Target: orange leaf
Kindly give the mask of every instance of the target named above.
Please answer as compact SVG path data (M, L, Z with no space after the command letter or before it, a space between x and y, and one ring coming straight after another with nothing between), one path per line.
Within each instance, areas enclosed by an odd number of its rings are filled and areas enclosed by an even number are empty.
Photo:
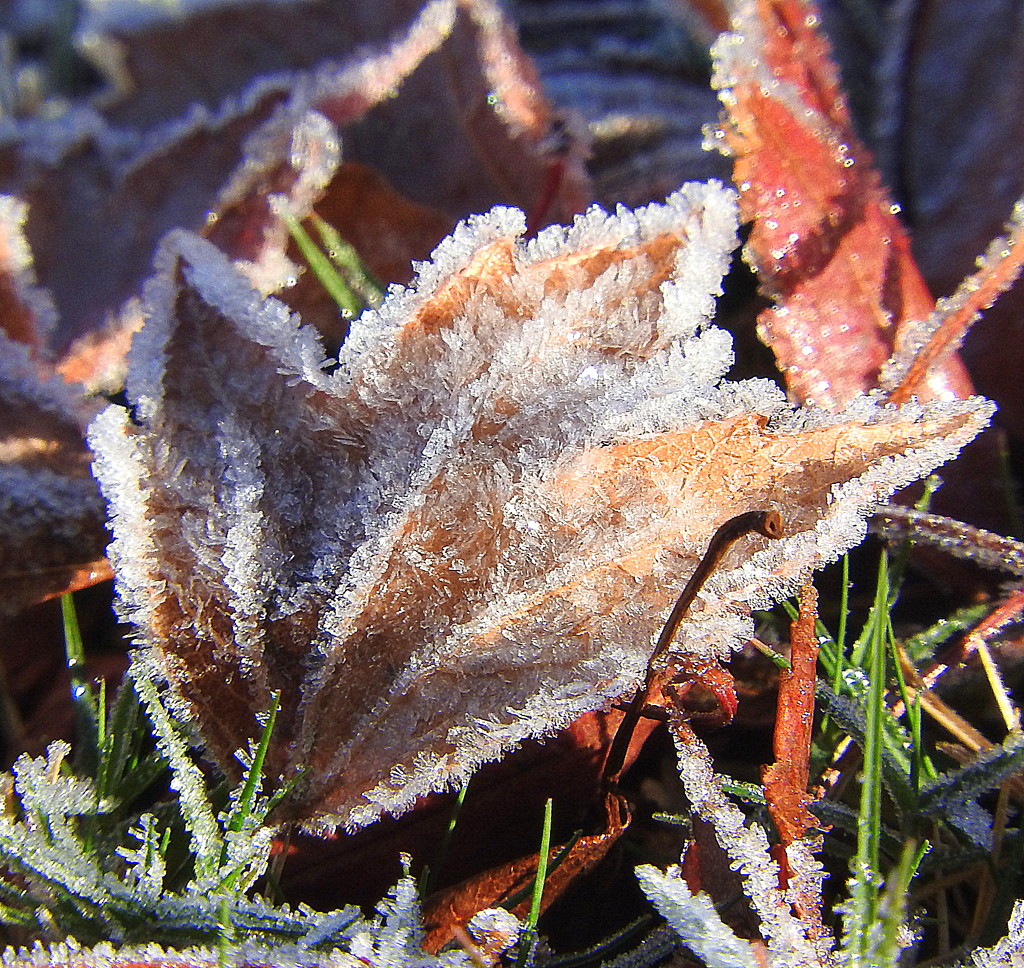
M764 292L777 303L760 316L759 333L772 348L793 396L835 410L878 384L880 369L892 354L902 328L931 314L934 303L910 253L909 241L867 152L855 135L814 4L805 0L744 0L735 5L734 32L717 41L715 81L726 109L722 132L724 144L735 157L734 179L740 191L742 217L754 223L745 253L757 271ZM963 398L971 393L970 383L955 354L931 370L918 395L927 400L950 392Z
M303 777L281 809L322 829L341 822L352 828L409 808L420 794L454 785L526 738L545 734L635 688L674 597L723 520L751 509L778 508L786 523L780 540L746 537L725 560L679 630L676 652L715 661L749 636L748 610L793 591L811 571L863 536L863 518L881 499L955 452L987 420L988 406L976 400L894 411L865 404L841 418L795 411L766 382L727 383L728 338L706 323L735 239L732 194L714 185L688 185L664 204L610 215L597 210L525 243L522 213L502 208L459 225L407 290L393 288L380 308L360 315L330 372L316 337L277 302L262 299L209 243L183 232L170 237L161 256L129 386L139 407L137 424L113 407L93 424L99 476L113 507L116 536L111 551L123 601L219 762L230 772L236 750L256 734L272 690L281 696L281 712L267 761L272 774Z
M513 898L518 898L509 911L521 918L525 917L530 908L530 894L540 858L536 854L484 872L463 883L429 898L424 905L424 919L427 929L424 946L427 951L435 953L451 940L457 927L465 924L476 913L486 908L504 906ZM574 880L592 870L602 861L624 832L629 822L629 810L624 798L608 793L605 800L605 825L601 833L579 837L564 854L557 866L549 866L542 899L542 910L551 905L571 886ZM549 863L553 862L566 848L562 845L551 849Z
M818 648L816 628L817 612L817 595L813 585L808 583L800 591L800 614L792 624L790 669L780 671L778 705L774 742L775 762L764 770L764 787L770 813L785 847L800 839L817 824L816 818L805 808L812 799L807 790L810 749L813 730L814 702Z

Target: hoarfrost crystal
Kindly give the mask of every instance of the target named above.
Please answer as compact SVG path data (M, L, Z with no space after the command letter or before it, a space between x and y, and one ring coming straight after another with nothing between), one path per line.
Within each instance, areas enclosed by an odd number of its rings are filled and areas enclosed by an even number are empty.
M418 795L457 783L526 738L549 732L633 689L671 602L721 522L748 509L777 508L788 524L782 541L745 540L706 588L678 636L677 649L711 659L723 656L748 633L747 613L792 591L807 573L860 539L866 515L898 488L948 459L985 424L992 408L979 400L893 410L867 400L840 416L791 409L778 389L765 381L722 382L732 358L728 335L708 324L736 238L734 195L716 183L687 185L664 203L609 215L597 208L526 243L522 213L506 208L468 219L441 243L410 289L393 287L383 305L357 319L333 369L313 332L273 299L261 299L211 244L182 231L167 238L148 292L148 320L132 349L128 390L139 422L111 407L92 426L98 473L112 509L121 600L213 755L230 772L235 751L256 736L273 691L281 693L281 712L267 764L276 777L300 777L284 810L313 824L358 826L409 807Z
M707 968L756 968L757 962L748 943L737 937L721 919L709 897L702 893L692 894L677 867L664 874L650 865L641 865L636 871L641 887L662 916L666 919L689 949L700 956Z

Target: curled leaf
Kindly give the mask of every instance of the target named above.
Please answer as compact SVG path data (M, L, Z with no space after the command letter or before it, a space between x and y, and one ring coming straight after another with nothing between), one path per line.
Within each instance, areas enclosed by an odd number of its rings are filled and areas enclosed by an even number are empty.
M634 688L676 591L723 520L747 510L777 507L787 522L782 540L745 539L702 593L676 639L680 653L717 658L748 634L747 612L794 590L808 573L862 537L865 515L897 488L953 455L986 421L991 408L978 400L892 410L867 400L842 417L792 410L770 383L722 381L730 361L728 336L707 325L736 234L733 195L714 184L686 186L664 204L609 215L597 209L525 243L522 213L504 208L467 221L439 246L410 289L392 289L383 304L356 320L331 374L315 335L277 302L261 299L212 246L187 233L170 236L148 295L148 321L133 347L129 388L139 423L113 407L98 418L91 435L116 534L112 548L125 615L136 621L215 757L230 771L234 751L254 735L272 692L281 693L281 711L268 762L273 774L300 778L286 810L353 828L408 808L418 795L454 784L526 738L546 733Z

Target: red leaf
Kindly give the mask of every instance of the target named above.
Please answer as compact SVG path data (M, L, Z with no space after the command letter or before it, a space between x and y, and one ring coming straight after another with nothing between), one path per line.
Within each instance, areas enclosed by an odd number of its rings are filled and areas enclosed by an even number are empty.
M791 393L801 400L836 410L858 394L876 386L881 365L891 356L898 332L909 322L927 318L934 304L910 253L908 238L867 152L854 132L813 4L802 0L747 0L736 5L733 30L716 44L716 82L728 115L723 122L723 141L735 155L735 181L741 193L741 212L754 223L746 251L765 291L777 304L761 313L759 332L774 351ZM966 397L972 388L960 361L952 356L930 372L922 398L947 393Z

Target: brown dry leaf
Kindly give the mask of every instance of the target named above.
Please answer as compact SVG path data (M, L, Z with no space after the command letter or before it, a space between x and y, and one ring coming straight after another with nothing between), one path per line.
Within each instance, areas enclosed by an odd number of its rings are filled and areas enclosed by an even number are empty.
M22 228L27 208L14 198L0 197L0 409L4 415L0 434L0 490L3 514L0 518L0 580L4 589L0 612L9 613L47 597L110 577L101 560L108 537L103 524L103 508L89 471L90 457L84 445L83 430L98 408L89 406L55 374L48 353L48 336L56 320L52 304L36 282Z
M774 734L775 761L763 769L764 790L769 811L781 841L772 848L772 856L778 861L780 886L789 888L788 897L810 938L823 939L829 934L822 921L820 882L814 872L813 858L821 849L820 822L808 808L815 798L808 790L810 757L814 729L815 695L819 646L817 637L818 595L813 583L809 582L799 592L799 613L791 626L790 668L779 673L778 711Z
M935 305L911 255L909 241L868 154L855 135L814 4L805 0L732 0L733 31L715 43L715 83L727 112L722 131L722 143L734 156L734 179L740 191L743 217L754 224L745 253L758 272L762 288L777 304L761 313L759 333L772 348L794 397L835 410L878 385L879 371L893 353L901 328L930 316ZM971 383L955 354L931 369L919 392L925 399L969 395Z
M23 228L27 213L27 205L10 196L0 196L0 327L9 339L25 346L36 359L44 361L48 358L50 330L57 324L55 310L47 294L37 285L30 252Z
M86 424L98 408L85 405L76 390L56 376L45 362L36 359L26 346L0 333L0 411L3 415L0 439L0 574L4 592L0 600L0 612L10 613L52 595L110 577L101 562L109 536L104 525L104 507L91 474L90 459L83 437ZM19 305L10 293L9 302Z
M357 162L342 162L324 194L314 206L315 211L360 253L366 266L377 279L407 284L414 275L413 263L427 257L440 240L452 230L455 221L438 209L413 202L401 195L375 170Z
M382 306L358 318L330 375L317 339L278 303L260 298L209 243L180 232L169 239L148 296L149 318L134 347L129 389L139 424L114 407L97 419L91 437L113 516L113 553L124 613L140 625L150 651L219 763L232 771L234 751L254 736L274 691L283 705L268 762L277 777L302 776L284 809L315 824L358 826L410 807L418 795L455 784L528 737L545 734L633 689L676 590L722 521L742 511L774 506L786 516L786 534L769 546L750 538L728 558L679 632L678 652L722 657L749 633L747 610L793 591L810 571L861 538L864 516L894 490L951 456L983 426L991 410L979 400L889 411L867 400L842 417L789 409L779 391L765 382L728 383L729 340L707 324L735 238L734 196L715 184L687 186L662 205L608 215L595 208L569 229L551 228L525 244L523 214L504 208L462 223L421 268L413 289L393 289Z
M435 0L424 7L394 39L378 38L378 49L345 62L254 79L211 111L193 110L146 133L145 137L115 128L88 110L77 109L54 121L32 120L9 126L0 149L0 188L29 205L24 227L39 284L51 294L59 319L49 336L49 352L58 360L74 354L94 355L97 339L119 337L138 320L124 303L138 294L160 238L175 226L205 231L232 257L254 263L251 275L267 293L285 286L300 270L283 255L288 238L278 210L303 217L318 198L331 193L342 138L346 160L365 158L405 196L458 217L503 201L530 207L540 197L552 162L548 137L557 121L504 20L489 0ZM548 218L567 218L586 201L587 189L577 149L569 138L560 192ZM425 258L439 235L422 240L415 256Z
M581 715L568 727L541 741L529 742L497 762L485 765L473 776L458 815L457 831L443 859L437 850L455 810L452 795L435 795L419 800L415 809L397 818L387 818L353 833L328 839L297 833L290 838L288 859L282 872L282 889L292 902L306 902L320 908L353 903L371 908L401 875L400 854L409 854L415 870L429 865L431 880L439 890L470 880L482 870L500 867L536 851L547 797L556 796L553 836L564 840L575 830L593 831L595 807L602 801L602 766L609 744L623 715L614 710ZM626 761L631 764L658 723L642 720Z
M490 907L503 907L522 920L529 912L531 899L530 892L536 877L540 855L535 854L476 875L468 881L429 897L424 904L425 950L434 954L445 946L477 912ZM605 826L600 833L578 837L570 844L553 847L550 852L548 874L544 882L542 910L546 909L558 899L577 878L594 869L605 857L625 831L631 817L625 799L609 792L605 798ZM514 898L516 904L508 906Z
M770 813L785 847L802 838L817 825L817 819L806 809L812 798L808 792L809 766L813 726L818 645L816 629L817 613L817 592L809 582L800 592L800 611L798 619L792 623L790 669L780 671L778 709L774 740L775 762L764 769L764 787Z
M443 187L422 174L432 170L449 179L454 166L445 149L459 154L464 171L476 170L473 202L504 198L496 181L478 175L488 151L496 152L510 172L512 197L524 202L549 173L544 139L555 119L503 19L486 0L458 4L434 0L389 44L347 62L258 80L212 115L199 111L149 132L144 139L113 128L92 112L79 108L56 120L34 119L8 125L0 152L0 188L15 194L2 205L0 300L11 337L30 346L45 378L54 371L95 391L117 390L123 385L124 353L141 320L137 300L159 239L174 226L200 228L241 264L263 292L279 291L336 345L344 337L345 321L309 279L296 286L303 270L288 256L288 235L282 213L305 217L316 203L361 242L372 236L375 266L386 280L409 277L408 259L424 259L453 223L439 210L404 200L377 175L349 164L339 168L339 130L364 122L379 135L383 129L369 114L382 104L410 140L399 151L404 166L420 144L416 187L457 208L467 199L444 195ZM16 559L25 555L24 570L52 575L38 595L68 587L76 578L51 572L58 559L77 568L103 556L101 504L87 472L86 452L79 433L75 494L52 499L51 510L34 512L37 534L54 528L58 538L47 562L18 544L29 532L11 529L3 569L22 583ZM583 185L572 151L555 215ZM51 486L42 482L7 496L17 506ZM435 107L442 74L453 96L443 112ZM7 607L16 607L34 596L30 585L8 598ZM415 125L439 128L438 140L424 144ZM379 145L370 138L365 145L380 160ZM472 163L473 137L483 146ZM465 125L460 141L447 129ZM70 546L81 533L81 547Z
M380 50L403 46L410 23L433 24L433 49L420 51L420 63L399 71L364 71L364 88L404 78L402 98L393 106L378 96L357 110L351 91L320 109L338 124L350 125L357 113L365 119L346 136L346 158L374 166L405 195L463 217L500 201L529 205L539 197L548 147L542 142L556 132L557 123L529 59L520 50L513 27L493 0L393 0L389 3L286 2L238 4L176 3L171 7L142 3L92 7L78 30L81 48L108 51L105 62L117 65L115 85L123 94L104 107L105 117L117 125L147 130L178 121L200 104L207 112L222 113L228 100L251 94L254 78L264 88L316 87L334 64L358 61L369 44ZM567 209L559 205L553 217L566 219L588 200L577 147L561 193L584 191Z
M133 0L116 4L84 4L76 31L76 46L107 75L108 86L98 99L105 118L119 127L150 129L184 116L197 104L212 111L247 88L254 77L273 77L315 67L324 62L346 60L367 44L378 44L400 31L422 9L423 0L390 0L388 4L323 2L303 0L248 0L244 3L210 3L176 0L173 4Z

